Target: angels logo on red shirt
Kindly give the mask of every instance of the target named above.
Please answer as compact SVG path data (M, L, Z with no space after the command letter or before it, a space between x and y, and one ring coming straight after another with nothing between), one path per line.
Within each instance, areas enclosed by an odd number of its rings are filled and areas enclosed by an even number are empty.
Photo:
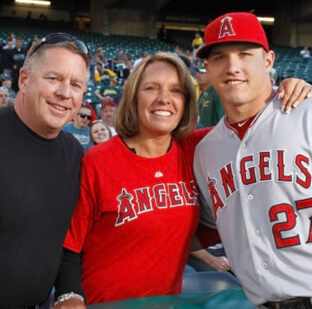
M194 180L188 184L182 181L178 183L171 183L163 184L165 183L156 184L153 186L149 186L142 188L133 189L131 194L126 190L128 189L123 188L121 193L117 196L118 204L118 214L115 226L123 225L127 221L131 221L138 218L140 214L158 209L164 209L182 206L198 206L198 191Z

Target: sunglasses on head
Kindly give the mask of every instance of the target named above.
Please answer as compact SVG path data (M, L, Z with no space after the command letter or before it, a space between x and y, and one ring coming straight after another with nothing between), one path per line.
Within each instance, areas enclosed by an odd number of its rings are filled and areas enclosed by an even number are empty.
M90 54L90 50L86 44L82 41L77 39L75 36L64 33L52 33L54 34L50 34L46 37L40 40L38 44L34 48L29 55L29 57L31 56L37 51L45 44L50 45L52 45L63 42L74 42L75 44L81 52L83 54L87 56L89 60L91 58Z
M88 118L86 119L91 120L92 117L90 115L82 114L84 113L79 113L79 116L84 119L84 118Z

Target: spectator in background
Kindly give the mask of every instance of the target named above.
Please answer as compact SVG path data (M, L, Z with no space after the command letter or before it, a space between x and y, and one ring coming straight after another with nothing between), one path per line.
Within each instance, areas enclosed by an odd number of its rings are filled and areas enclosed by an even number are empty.
M114 71L116 71L116 68L117 64L123 64L124 60L124 51L123 49L119 49L117 54L115 58L114 59Z
M92 58L91 63L94 64L98 63L99 62L103 63L104 67L108 64L108 60L105 56L104 50L102 46L100 45L98 45L96 49L96 53Z
M91 110L89 106L83 103L80 109L78 114L74 117L74 121L68 123L64 126L63 131L71 133L80 143L83 147L85 152L91 145L90 138L90 129L88 125L92 117L91 114Z
M186 66L190 75L190 77L195 88L196 93L196 97L198 101L199 95L199 86L197 81L191 73L190 69L191 67L191 63L188 58L184 55L179 55L180 59L182 59L182 60Z
M114 137L117 134L114 126L115 114L116 110L116 106L114 100L111 98L104 98L101 104L100 113L100 117L104 124L107 125L111 132Z
M76 19L76 25L79 31L86 31L86 24L84 19L83 16L77 16Z
M13 50L13 40L10 38L8 38L7 43L3 48L2 51L3 69L3 73L9 76L11 76L12 72L13 62L13 56L12 58Z
M121 92L114 97L113 98L114 101L116 106L118 106L122 97L124 91L125 85L127 81L127 79L123 80L123 82L121 88Z
M103 123L102 120L99 119L92 122L90 126L90 137L93 144L93 145L97 145L103 142L105 142L109 140L112 136L111 130L110 130L108 126Z
M18 90L18 83L19 71L23 64L26 57L26 51L23 47L23 41L21 37L17 37L16 40L16 45L12 53L12 73L11 75L13 80L12 81L12 89L17 92Z
M192 41L191 48L192 46L193 59L197 59L196 54L198 50L203 44L203 39L200 33L201 32L195 32L195 37Z
M182 50L180 46L176 45L175 47L174 54L177 54L175 55L179 56L183 54Z
M62 254L62 245L79 192L79 180L81 160L83 149L73 136L62 131L62 128L79 110L87 84L89 72L88 50L82 41L78 44L74 37L65 34L51 34L28 55L20 71L19 82L19 90L13 106L0 109L0 131L2 147L0 153L0 199L1 203L0 220L1 265L0 288L0 308L38 308L48 296L56 279ZM61 80L55 76L63 76Z
M96 67L98 63L101 63L102 67L103 68L107 67L108 63L108 59L106 58L104 54L104 50L102 46L100 45L98 45L96 49L96 53L93 56L91 60L91 76L93 77L96 72Z
M15 47L16 40L15 33L11 32L8 38L7 43L3 46L3 50L4 49L16 48ZM12 43L10 46L9 42L13 42Z
M133 64L133 68L136 67L137 64L144 59L144 53L140 53L138 58L136 59L135 60Z
M224 110L219 96L214 89L211 83L209 75L206 70L204 66L200 66L196 68L197 74L197 78L198 84L201 90L201 93L197 103L198 107L199 117L199 123L205 127L213 126L217 124L219 120L224 116Z
M2 74L0 77L1 86L6 87L9 93L9 103L12 104L14 103L14 100L16 96L16 92L12 89L12 77L11 77L6 74Z
M39 40L38 36L34 36L30 41L27 46L26 51L26 55L30 49L31 48L37 44Z
M113 98L118 95L121 91L120 87L118 86L118 82L116 79L112 78L110 80L110 84L109 86L105 85L102 85L94 91L95 96L103 101L106 97Z
M0 89L0 108L6 107L9 106L9 93L7 88L1 86Z
M305 47L300 51L300 55L304 58L310 58L311 56L311 54L309 48L307 46L303 46Z
M132 59L130 54L126 53L124 57L124 63L125 67L120 72L120 78L125 79L127 79L133 67Z
M111 79L116 77L116 73L109 69L105 69L104 66L105 65L101 62L99 62L96 64L96 68L94 76L94 81L100 85L104 85L109 86L111 82Z
M91 111L91 118L88 124L89 128L91 124L91 123L96 120L98 119L97 115L92 105L92 104L85 102L83 102L83 105L88 107Z
M157 38L160 40L165 41L166 39L166 29L164 24L162 24L159 28L157 32Z
M192 53L189 49L186 49L185 51L185 55L188 59L190 62L192 68L194 65L194 59Z

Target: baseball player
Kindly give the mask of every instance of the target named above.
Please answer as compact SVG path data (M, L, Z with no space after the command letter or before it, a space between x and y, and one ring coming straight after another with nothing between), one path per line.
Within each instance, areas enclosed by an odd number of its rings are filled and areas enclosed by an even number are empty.
M273 92L269 74L274 62L274 52L270 50L264 30L254 14L247 13L230 13L219 17L210 23L205 29L205 45L198 51L197 56L206 59L205 66L211 77L212 84L220 96L226 115L210 133L195 147L194 168L204 206L202 210L202 223L208 225L211 221L215 220L232 269L242 284L248 298L260 308L312 308L312 189L312 100L295 109L291 114L280 112L280 101L277 95Z

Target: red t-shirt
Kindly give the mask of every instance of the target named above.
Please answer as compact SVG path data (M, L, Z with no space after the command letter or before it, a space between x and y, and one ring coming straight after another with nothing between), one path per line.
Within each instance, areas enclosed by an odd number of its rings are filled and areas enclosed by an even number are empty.
M168 153L158 158L143 158L131 152L117 136L88 150L83 159L80 197L65 242L64 246L73 251L82 253L82 284L89 304L155 295L180 294L183 272L188 256L191 242L199 220L198 191L193 172L193 157L195 146L207 132L207 129L195 131L186 138L178 142L174 140Z

